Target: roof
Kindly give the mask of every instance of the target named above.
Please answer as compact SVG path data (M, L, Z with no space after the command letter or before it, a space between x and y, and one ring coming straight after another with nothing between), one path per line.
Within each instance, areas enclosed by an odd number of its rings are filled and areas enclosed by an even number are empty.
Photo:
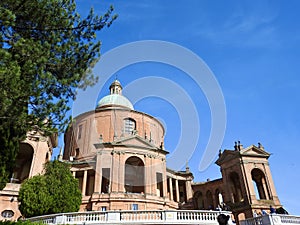
M101 107L118 106L128 108L132 110L134 110L132 103L125 97L121 95L117 94L111 94L104 97L98 102L97 107L97 108Z

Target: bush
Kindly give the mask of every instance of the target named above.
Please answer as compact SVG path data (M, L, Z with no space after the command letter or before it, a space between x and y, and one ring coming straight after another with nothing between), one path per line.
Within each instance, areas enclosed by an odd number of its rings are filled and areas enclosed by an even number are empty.
M82 197L81 192L78 187L78 182L72 175L70 171L69 166L65 163L57 161L49 162L45 165L45 174L35 176L29 179L22 184L19 193L19 198L20 204L19 208L21 212L24 217L30 217L44 215L49 214L71 212L78 211L81 203Z

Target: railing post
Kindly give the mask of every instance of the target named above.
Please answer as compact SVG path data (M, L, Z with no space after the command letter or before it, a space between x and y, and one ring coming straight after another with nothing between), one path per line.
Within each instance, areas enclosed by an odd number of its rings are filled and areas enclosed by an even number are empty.
M66 218L66 216L64 215L58 215L57 217L56 215L55 222L57 224L66 224L67 223Z
M121 217L120 212L107 212L107 222L119 222L121 221Z
M271 216L269 215L263 215L262 218L262 224L265 225L275 225L272 223Z
M167 222L173 221L177 221L177 212L175 211L166 211L164 212L165 214L164 218L165 216L165 221L169 221Z
M272 225L281 225L282 224L281 221L281 217L279 215L273 214L271 214L269 215L270 219Z

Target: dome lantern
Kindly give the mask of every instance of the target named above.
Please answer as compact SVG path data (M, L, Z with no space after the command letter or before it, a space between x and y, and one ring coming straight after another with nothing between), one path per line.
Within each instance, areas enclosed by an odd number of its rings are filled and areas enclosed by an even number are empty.
M117 94L122 95L122 88L121 83L117 80L116 80L111 84L109 90L110 88L110 94Z

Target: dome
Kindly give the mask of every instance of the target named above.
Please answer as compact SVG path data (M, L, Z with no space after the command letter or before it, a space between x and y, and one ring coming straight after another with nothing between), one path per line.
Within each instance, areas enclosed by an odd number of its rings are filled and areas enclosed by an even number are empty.
M128 108L132 110L134 110L132 103L125 97L122 94L122 87L121 83L117 80L115 80L110 86L110 95L108 95L102 98L98 103L97 108L102 107L116 106Z
M125 97L121 95L117 94L111 94L102 98L98 103L97 108L102 107L115 106L119 106L128 108L132 110L134 110L132 103Z

